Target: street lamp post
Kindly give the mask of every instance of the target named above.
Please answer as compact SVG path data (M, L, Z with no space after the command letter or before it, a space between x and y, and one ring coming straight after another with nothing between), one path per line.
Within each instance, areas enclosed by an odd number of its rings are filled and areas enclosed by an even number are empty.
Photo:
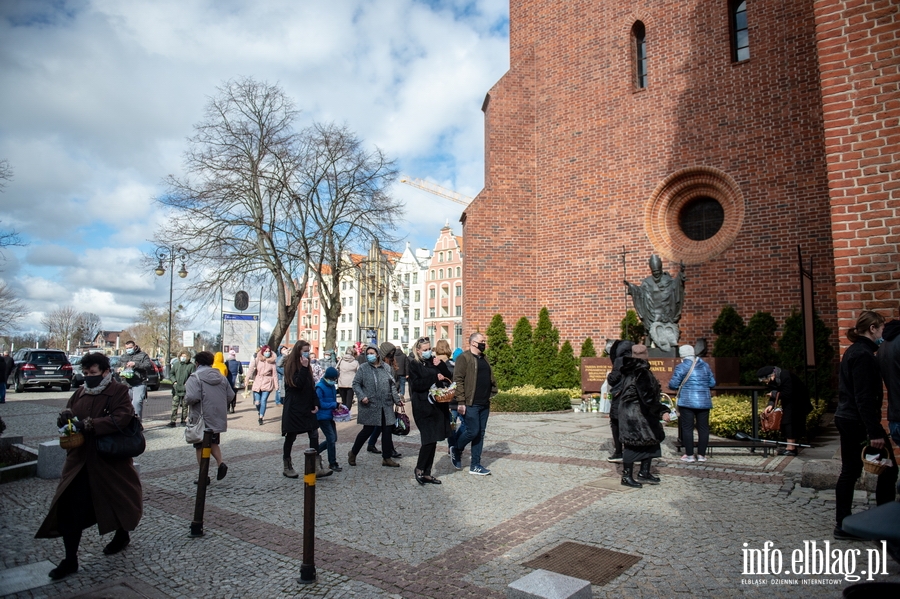
M156 276L162 276L166 273L165 262L169 262L170 284L168 326L168 330L166 354L166 368L168 368L171 360L171 345L173 318L173 305L174 269L176 258L182 262L181 268L178 274L180 278L185 278L188 273L185 266L185 262L187 251L180 247L164 247L158 247L155 254L158 260L158 265L155 270Z

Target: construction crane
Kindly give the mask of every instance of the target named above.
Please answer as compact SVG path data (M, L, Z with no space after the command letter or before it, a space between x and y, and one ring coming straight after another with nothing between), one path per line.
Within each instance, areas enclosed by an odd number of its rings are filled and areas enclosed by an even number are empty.
M463 205L467 205L474 199L472 198L442 187L436 184L421 179L402 176L399 181L414 187Z

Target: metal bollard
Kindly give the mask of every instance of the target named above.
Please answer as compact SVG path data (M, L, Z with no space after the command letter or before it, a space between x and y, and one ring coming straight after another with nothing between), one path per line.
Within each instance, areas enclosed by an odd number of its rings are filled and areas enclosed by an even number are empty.
M315 552L315 500L316 464L317 450L310 448L304 451L305 462L304 469L304 497L303 532L303 555L298 582L302 584L308 584L316 582L316 571L314 562Z
M212 431L204 431L201 452L200 470L199 475L193 520L190 526L190 537L197 537L203 536L203 518L204 514L207 485L207 480L209 473L209 465L211 453L211 447Z

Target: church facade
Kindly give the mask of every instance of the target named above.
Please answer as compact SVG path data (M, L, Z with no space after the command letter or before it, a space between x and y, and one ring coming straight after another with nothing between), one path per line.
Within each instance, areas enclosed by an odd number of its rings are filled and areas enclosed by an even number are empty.
M771 312L780 324L800 303L797 247L814 272L816 309L838 337L864 308L895 317L900 298L900 125L900 14L892 0L578 0L511 0L510 5L510 69L485 97L485 187L463 214L465 307L464 330L485 330L495 312L509 323L547 307L564 340L616 338L626 308L632 307L624 282L648 277L650 255L660 255L664 269L676 277L683 263L686 281L680 343L713 336L711 327L723 305L732 304L745 319L760 310Z

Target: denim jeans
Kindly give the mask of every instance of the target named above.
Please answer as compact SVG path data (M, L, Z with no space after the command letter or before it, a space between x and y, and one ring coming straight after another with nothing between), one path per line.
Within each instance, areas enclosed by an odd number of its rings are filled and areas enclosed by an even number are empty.
M275 405L282 405L282 398L280 390L283 386L283 378L279 378L278 382L278 386L275 391Z
M397 382L399 397L404 398L405 397L406 377L400 375Z
M147 393L146 389L146 385L137 385L129 388L129 393L130 393L135 414L140 419L142 419L142 412Z
M854 487L863 470L863 466L860 455L862 446L867 441L867 431L862 422L836 417L834 422L840 434L841 470L835 487L836 505L836 525L841 526L843 519L851 514L851 509ZM877 477L876 488L876 504L881 505L895 499L898 470L896 463L891 467L887 468ZM893 451L889 437L884 434L885 446L889 454Z
M895 445L900 446L900 421L890 421L889 424L890 435Z
M318 423L325 439L317 448L318 453L320 454L327 449L328 462L329 466L337 463L336 458L336 445L337 439L336 426L334 420L319 420Z
M0 380L0 403L5 403L7 390L6 383L6 378L3 378L3 380Z
M382 430L381 426L375 426L366 444L370 447L374 447L376 444L378 439L381 434Z
M448 446L455 447L459 439L464 433L466 431L464 417L459 416L458 410L451 410L450 412L451 416L451 422L456 422L456 428L451 433L448 439Z
M464 418L465 429L459 436L457 440L457 448L461 453L467 444L471 443L471 467L477 466L481 465L481 457L486 427L490 409L488 405L474 405L466 407Z
M265 414L267 405L267 400L271 392L269 391L263 391L259 392L253 391L254 398L254 402L259 404L257 407L259 413L259 417L263 418Z

